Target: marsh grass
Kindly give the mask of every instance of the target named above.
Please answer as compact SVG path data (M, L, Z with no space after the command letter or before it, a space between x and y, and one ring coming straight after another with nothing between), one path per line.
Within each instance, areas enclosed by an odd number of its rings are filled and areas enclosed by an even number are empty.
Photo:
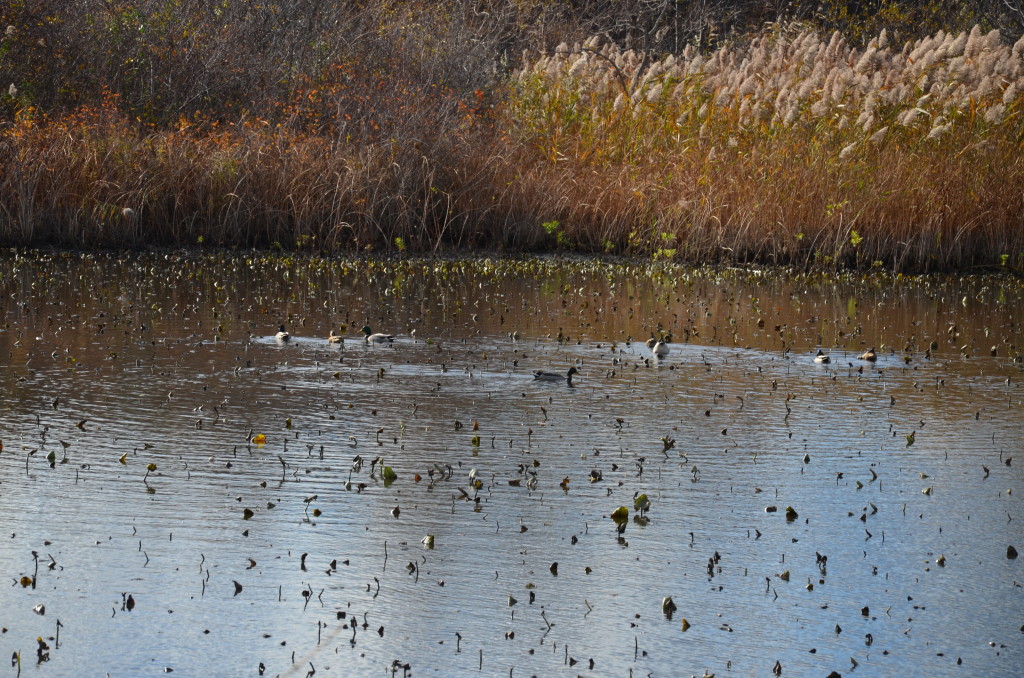
M1019 267L1022 263L1022 90L1024 86L1024 40L1009 47L994 33L943 34L897 47L889 44L884 31L860 51L848 45L838 33L824 39L811 31L783 26L740 48L726 46L707 56L689 50L660 60L596 39L532 59L518 74L510 109L520 141L521 165L547 165L546 189L532 196L540 212L563 223L571 236L590 245L595 233L630 252L675 249L676 256L703 261L763 261L804 265L883 266L898 269L942 269L996 264L1004 253Z
M657 57L598 37L545 54L527 54L508 84L467 92L438 86L423 74L399 78L401 63L372 71L341 64L316 80L296 85L289 97L260 116L183 116L170 126L142 122L112 93L97 104L50 116L24 105L0 131L0 241L10 245L114 246L197 245L365 250L427 252L471 248L608 252L689 261L922 270L1024 265L1024 178L1021 163L1024 41L1008 46L994 33L940 34L905 45L891 45L884 32L857 50L837 33L827 37L797 26L776 26L745 45Z

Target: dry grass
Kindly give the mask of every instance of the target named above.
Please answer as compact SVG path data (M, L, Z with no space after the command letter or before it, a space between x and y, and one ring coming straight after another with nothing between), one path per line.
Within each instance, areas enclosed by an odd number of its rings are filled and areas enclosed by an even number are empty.
M607 249L653 252L705 261L760 261L806 265L881 265L898 269L944 269L1005 263L1023 265L1024 169L1021 165L1024 40L1009 47L995 33L943 34L902 46L889 45L884 32L861 51L848 46L839 34L826 38L790 27L759 38L743 49L724 47L708 56L688 51L656 61L597 39L535 59L517 75L518 92L511 109L520 141L516 165L547 176L532 199L540 219L558 220L570 239L591 243L600 232Z
M1021 165L1024 41L1006 46L996 33L940 34L913 44L889 45L884 32L859 51L841 38L783 26L741 47L724 47L708 55L686 50L660 59L596 39L525 59L505 95L478 90L469 97L424 83L349 72L299 88L267 119L241 115L234 123L185 116L173 127L148 126L129 116L117 96L51 119L28 106L0 130L0 239L7 244L51 243L72 247L217 244L221 246L432 251L456 248L571 249L691 260L931 270L1007 265L1024 269L1024 169Z

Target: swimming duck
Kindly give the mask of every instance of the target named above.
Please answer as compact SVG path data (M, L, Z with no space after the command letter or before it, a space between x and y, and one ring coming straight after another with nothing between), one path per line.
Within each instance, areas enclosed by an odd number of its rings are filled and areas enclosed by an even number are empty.
M814 362L824 364L830 363L830 357L824 354L821 349L818 349L817 353L814 359Z
M877 356L874 346L865 352L858 356L859 360L872 361L873 362L877 360Z
M568 369L567 373L563 374L545 371L535 371L533 376L535 380L550 381L566 381L571 384L573 376L578 373L577 368L573 366Z
M335 334L333 328L329 334L327 340L329 344L343 344L344 340L343 336Z
M652 339L647 339L647 346L654 355L654 357L668 357L669 353L669 342L665 341L664 339L656 341Z
M286 342L290 340L291 336L286 330L283 324L279 326L279 331L275 334L275 339L279 341Z
M389 343L394 340L394 335L389 335L382 333L372 333L371 329L367 324L361 330L364 335L365 342L369 344L378 344Z

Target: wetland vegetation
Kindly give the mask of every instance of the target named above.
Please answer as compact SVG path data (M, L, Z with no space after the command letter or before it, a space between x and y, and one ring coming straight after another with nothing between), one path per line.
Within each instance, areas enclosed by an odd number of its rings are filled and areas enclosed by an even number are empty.
M348 259L259 254L51 254L32 252L0 256L0 513L6 517L0 556L0 654L12 660L4 675L374 675L594 676L613 675L1015 675L1022 662L1021 482L1024 288L1011 276L767 275L753 271L559 259ZM667 339L668 355L658 359L646 342ZM534 379L535 370L564 375L574 367L573 379ZM395 340L368 344L362 326Z
M0 243L73 247L218 246L328 252L554 251L626 255L675 261L776 264L808 268L919 271L1024 268L1024 170L1021 165L1024 48L1020 2L929 3L912 1L758 3L582 2L323 3L308 1L234 3L227 7L142 0L110 4L80 0L44 11L29 2L0 7L0 72L10 79L0 91Z

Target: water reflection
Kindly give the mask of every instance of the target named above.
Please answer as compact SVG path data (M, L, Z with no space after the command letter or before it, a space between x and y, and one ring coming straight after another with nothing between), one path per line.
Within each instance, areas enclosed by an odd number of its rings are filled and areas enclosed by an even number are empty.
M1012 674L1020 663L1018 561L1005 558L1007 544L1020 544L1019 451L1022 446L1019 285L1009 280L786 280L737 272L699 273L587 262L330 262L248 257L9 257L3 259L0 394L0 510L8 518L0 568L11 580L34 576L36 588L15 585L0 593L0 650L34 663L37 637L61 636L38 674L204 672L280 675L377 673L408 662L414 675L613 675L766 674L778 660L787 675L858 671L874 674ZM629 522L620 536L608 515L641 492L650 497L649 523ZM398 335L394 345L366 346L358 331L363 324ZM533 381L533 370L565 371L578 368L573 385ZM656 362L643 341L671 334L671 355ZM378 458L399 475L389 488L380 478ZM659 605L668 594L680 609L667 621ZM855 357L872 344L880 349L877 364ZM295 338L280 345L273 336L282 321ZM812 364L818 346L832 354L829 366ZM342 346L327 345L331 328L347 336ZM828 556L824 574L814 554Z

